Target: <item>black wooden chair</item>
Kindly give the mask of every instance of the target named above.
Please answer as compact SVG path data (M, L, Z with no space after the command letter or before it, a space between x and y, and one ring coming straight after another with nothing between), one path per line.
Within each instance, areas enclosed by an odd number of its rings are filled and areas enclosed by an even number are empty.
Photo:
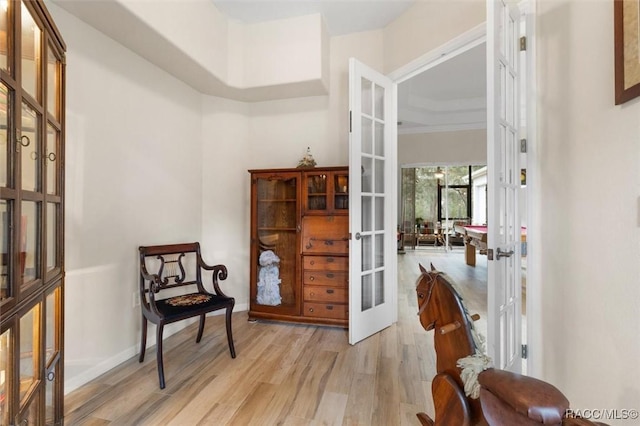
M226 308L226 330L228 343L232 359L236 357L232 334L231 320L235 299L227 296L220 289L218 281L227 279L227 268L223 265L208 266L202 259L199 242L191 243L139 247L140 265L140 293L142 316L141 345L139 363L144 361L147 333L147 320L157 325L156 338L157 365L160 388L165 388L162 345L164 325L198 316L200 317L196 342L200 342L203 333L206 313ZM207 291L202 281L202 270L212 271L213 292ZM190 293L176 295L177 289L189 288ZM149 273L150 269L156 273Z

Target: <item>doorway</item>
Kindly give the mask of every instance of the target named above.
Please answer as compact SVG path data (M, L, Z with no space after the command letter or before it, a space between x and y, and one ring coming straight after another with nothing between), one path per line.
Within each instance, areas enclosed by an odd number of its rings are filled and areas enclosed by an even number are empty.
M485 29L483 25L452 41L450 45L442 47L440 54L432 52L422 65L413 64L413 69L405 68L391 76L398 84L398 163L400 176L403 168L450 163L454 164L465 163L470 164L487 163L487 142L486 128L487 124L486 103L486 64ZM521 225L526 229L527 196L524 189L520 208L525 219ZM398 217L403 218L404 201L400 199L398 205ZM522 174L522 186L526 188L526 167ZM523 286L526 281L526 256L523 267ZM523 317L523 336L525 336L526 322ZM522 244L522 253L526 254L526 243ZM482 279L486 289L487 279L486 274ZM445 89L447 85L452 86L448 94ZM405 224L398 221L399 230ZM523 314L527 312L523 303L522 310ZM399 270L403 263L399 260ZM402 193L402 186L397 193ZM470 92L466 96L464 90Z

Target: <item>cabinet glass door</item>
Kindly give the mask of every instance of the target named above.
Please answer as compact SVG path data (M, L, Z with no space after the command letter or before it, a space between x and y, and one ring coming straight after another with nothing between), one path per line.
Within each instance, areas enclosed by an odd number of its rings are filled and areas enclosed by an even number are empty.
M61 299L61 289L58 287L46 296L45 311L45 348L44 352L45 362L45 414L46 424L53 424L58 416L56 416L56 403L61 387L61 382L59 378L61 327L60 321Z
M19 367L19 399L21 402L37 383L39 377L38 366L39 337L40 311L40 304L37 304L24 315L20 318L19 327L20 325L19 348L20 352Z
M349 187L349 180L348 171L343 173L336 173L333 180L334 182L334 186L333 190L334 196L334 209L339 212L341 211L348 212L349 205L348 203L349 199L349 195L348 191Z
M323 173L306 173L306 191L307 195L306 204L306 210L326 211L328 207L328 195L327 174Z
M348 214L348 198L349 183L348 170L343 171L329 170L316 171L318 172L308 171L304 173L304 187L305 191L304 208L305 213L318 214L328 214L339 213Z
M256 184L256 231L257 267L257 287L254 302L258 305L278 307L280 309L295 311L299 304L299 297L297 289L298 276L297 271L299 205L298 200L298 174L292 176L282 175L258 178Z
M11 343L12 339L12 329L9 328L0 335L0 424L4 425L9 424L9 411L8 396L10 393L10 375L12 370L8 367L12 365L10 360L12 349Z

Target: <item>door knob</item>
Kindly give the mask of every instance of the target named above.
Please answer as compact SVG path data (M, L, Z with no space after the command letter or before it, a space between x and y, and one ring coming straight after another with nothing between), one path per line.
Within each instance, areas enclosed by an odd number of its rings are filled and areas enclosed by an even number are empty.
M514 253L514 251L512 250L506 252L501 250L500 248L497 248L497 259L499 259L503 257L511 257Z

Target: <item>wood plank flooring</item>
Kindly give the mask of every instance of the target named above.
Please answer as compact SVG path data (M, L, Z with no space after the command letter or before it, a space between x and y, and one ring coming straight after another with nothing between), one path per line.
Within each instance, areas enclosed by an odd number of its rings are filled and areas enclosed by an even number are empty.
M416 250L398 257L398 291L399 317L397 323L354 346L348 344L347 331L339 328L284 324L272 322L248 322L246 312L234 313L233 328L237 357L231 360L227 347L222 315L208 318L203 340L195 344L196 323L165 340L165 374L167 387L159 390L155 360L155 347L148 349L144 363L138 363L136 356L65 397L65 425L420 425L415 414L422 411L432 414L431 380L435 373L435 354L433 348L433 336L422 329L416 316L417 306L414 286L418 275L418 261L427 267L430 262L456 279L471 312L478 312L486 302L486 263L483 270L482 262L474 268L465 265L462 253L446 254L434 251Z

